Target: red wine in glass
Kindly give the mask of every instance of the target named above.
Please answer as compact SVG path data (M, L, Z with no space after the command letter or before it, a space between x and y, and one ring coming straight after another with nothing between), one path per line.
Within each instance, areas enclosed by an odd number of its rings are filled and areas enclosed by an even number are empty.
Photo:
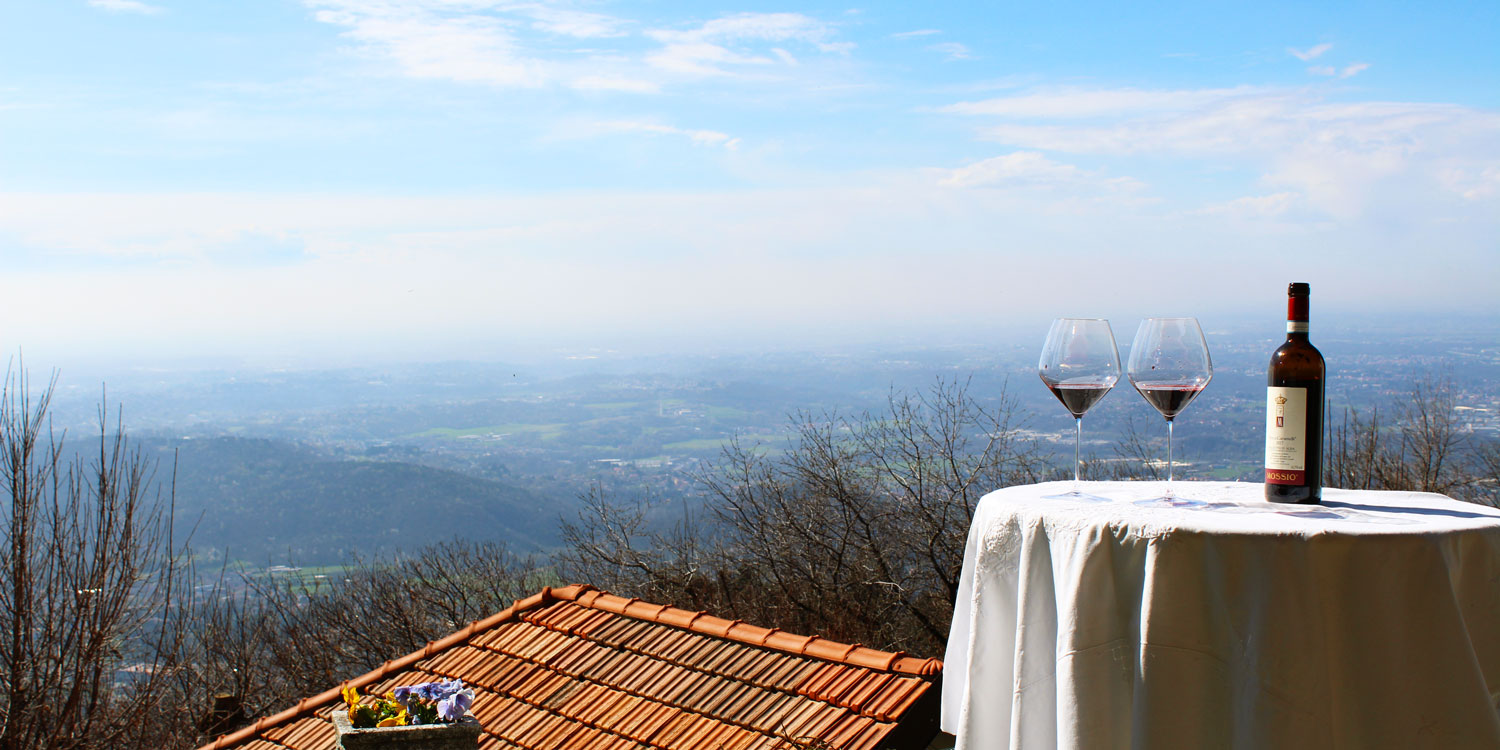
M1136 502L1147 507L1200 507L1204 502L1176 497L1173 492L1173 463L1172 446L1173 420L1207 386L1213 375L1212 363L1201 328L1195 318L1151 318L1141 322L1132 345L1128 365L1128 375L1134 387L1166 420L1168 431L1168 476L1163 496Z
M1111 390L1120 377L1120 364L1117 347L1107 319L1062 318L1053 321L1038 364L1038 374L1045 384L1075 419L1074 484L1070 492L1045 497L1093 502L1101 502L1109 499L1082 492L1080 476L1081 424L1082 416Z
M1172 419L1179 413L1204 389L1205 385L1146 385L1137 387L1141 395L1167 419Z
M1114 384L1090 383L1072 383L1060 384L1046 383L1050 390L1075 418L1081 418L1088 410L1094 404L1104 397L1112 388Z

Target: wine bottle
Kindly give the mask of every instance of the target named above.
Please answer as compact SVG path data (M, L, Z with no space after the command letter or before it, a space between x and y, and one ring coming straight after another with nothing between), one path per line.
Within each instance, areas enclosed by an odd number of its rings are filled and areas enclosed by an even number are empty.
M1269 363L1266 419L1265 490L1266 500L1273 502L1311 504L1321 502L1323 446L1325 363L1319 350L1309 342L1309 284L1298 282L1288 286L1287 341L1274 352Z

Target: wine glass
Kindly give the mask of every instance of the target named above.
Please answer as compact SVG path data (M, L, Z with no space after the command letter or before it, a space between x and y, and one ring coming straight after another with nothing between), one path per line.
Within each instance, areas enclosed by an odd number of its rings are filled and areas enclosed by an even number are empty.
M1168 476L1164 496L1136 502L1147 507L1198 507L1204 502L1175 497L1172 489L1173 471L1172 442L1173 420L1206 386L1212 378L1213 370L1208 348L1197 319L1190 318L1150 318L1141 322L1132 344L1128 364L1128 375L1133 386L1167 420L1168 436Z
M1038 365L1038 374L1044 383L1075 418L1074 488L1069 492L1045 497L1056 499L1068 499L1096 502L1108 501L1106 498L1081 492L1080 475L1081 420L1086 411L1106 395L1120 378L1120 362L1117 347L1108 321L1103 319L1059 318L1052 323Z

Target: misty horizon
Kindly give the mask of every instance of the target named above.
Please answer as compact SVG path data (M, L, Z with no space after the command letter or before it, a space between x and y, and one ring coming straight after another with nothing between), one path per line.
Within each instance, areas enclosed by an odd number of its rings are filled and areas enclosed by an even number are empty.
M55 369L100 375L133 370L305 370L434 364L443 362L541 364L564 360L734 356L769 354L850 352L1035 347L1038 351L1052 317L1106 317L1123 351L1144 315L1110 314L1084 309L1060 309L1056 316L1022 315L1007 321L969 321L964 325L931 324L819 326L812 320L801 326L754 329L747 325L698 331L670 330L544 334L443 339L440 335L404 337L388 330L333 337L261 337L245 342L218 337L208 340L154 339L143 333L111 341L76 344L44 339L35 345L26 342L26 326L13 326L4 338L12 340L7 358L13 365L22 360L34 372ZM1447 338L1500 340L1500 314L1412 313L1393 311L1351 313L1331 305L1319 305L1314 297L1313 339L1383 333L1392 337L1422 336L1439 329ZM1190 310L1167 310L1155 316L1196 316L1208 334L1274 338L1282 335L1284 302L1273 300L1259 313L1200 314Z

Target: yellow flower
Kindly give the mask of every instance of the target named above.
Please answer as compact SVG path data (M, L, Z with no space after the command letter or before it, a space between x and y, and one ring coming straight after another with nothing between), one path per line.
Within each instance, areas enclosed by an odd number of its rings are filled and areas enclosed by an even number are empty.
M353 687L345 687L342 691L343 700L348 705L352 707L358 703L360 697L357 688Z
M376 726L379 727L388 727L401 725L400 721L398 717L390 717L379 722Z

